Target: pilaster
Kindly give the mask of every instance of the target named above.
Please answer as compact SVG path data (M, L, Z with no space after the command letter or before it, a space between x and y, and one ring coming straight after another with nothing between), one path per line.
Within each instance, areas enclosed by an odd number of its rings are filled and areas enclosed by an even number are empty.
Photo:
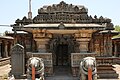
M0 40L0 58L2 58L2 48L1 50L2 45L1 44L2 42Z
M114 56L117 57L117 44L118 43L114 42Z

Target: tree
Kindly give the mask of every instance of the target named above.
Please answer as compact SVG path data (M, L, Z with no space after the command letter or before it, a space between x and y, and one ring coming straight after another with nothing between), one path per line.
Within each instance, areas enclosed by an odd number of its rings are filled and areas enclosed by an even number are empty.
M115 26L115 31L116 31L120 32L120 26L118 25ZM113 38L119 38L120 36L120 34L113 36Z
M115 30L120 32L120 26L118 25L116 25L115 28Z

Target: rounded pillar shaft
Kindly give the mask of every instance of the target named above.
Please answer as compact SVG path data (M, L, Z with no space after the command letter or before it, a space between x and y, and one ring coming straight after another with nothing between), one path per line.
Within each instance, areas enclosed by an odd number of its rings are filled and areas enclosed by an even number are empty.
M5 49L4 54L5 52L5 57L8 57L8 44L9 43L5 42L5 47L4 47Z
M2 54L1 43L3 42L0 42L0 58L2 58Z

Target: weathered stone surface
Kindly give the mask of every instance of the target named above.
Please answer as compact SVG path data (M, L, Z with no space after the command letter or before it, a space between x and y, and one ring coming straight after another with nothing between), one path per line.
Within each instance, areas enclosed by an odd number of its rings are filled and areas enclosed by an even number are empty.
M96 57L97 63L97 70L98 78L102 79L106 78L104 79L112 79L116 78L117 80L118 76L118 75L114 69L114 68L113 64L117 64L116 63L117 58L112 57L114 58L110 57Z
M17 44L14 46L13 47L11 50L11 66L12 70L11 68L11 74L12 74L17 78L18 78L24 74L25 72L25 62L24 58L25 60L24 47L22 45L18 44Z
M71 60L72 74L74 76L78 76L79 74L79 69L80 61L84 58L90 56L88 57L92 56L90 57L95 57L96 54L94 53L71 53Z
M27 25L33 23L37 24L46 23L62 23L60 22L67 23L83 23L81 24L86 23L84 24L93 23L102 25L106 23L107 25L106 24L106 29L111 30L115 29L113 28L113 24L111 23L111 19L107 18L105 18L101 16L98 19L96 15L95 14L94 18L91 18L93 17L88 15L88 10L85 6L81 5L78 5L68 4L63 1L62 1L58 4L56 4L44 6L42 8L38 9L38 15L36 16L32 19L30 19L25 17L24 16L22 20L18 19L15 22L17 23L12 26L20 26Z
M117 79L119 75L117 74L115 70L113 70L113 66L111 65L106 65L108 64L104 65L99 65L97 68L97 72L98 70L97 75L98 73L98 78L103 79L115 79L113 78Z
M28 52L26 56L28 57L26 58L34 57L38 57L43 59L45 67L45 76L51 76L53 73L53 59L52 61L53 57L52 59L52 53L32 53Z

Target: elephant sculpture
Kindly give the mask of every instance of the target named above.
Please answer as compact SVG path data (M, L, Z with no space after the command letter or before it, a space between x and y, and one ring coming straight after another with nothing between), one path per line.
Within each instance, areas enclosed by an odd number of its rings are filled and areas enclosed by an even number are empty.
M30 58L29 59L27 62L27 75L28 79L32 79L33 80L32 78L33 70L34 72L34 76L35 78L40 80L44 80L44 63L42 58L34 57ZM34 66L34 71L33 69Z
M93 57L86 57L82 59L80 63L80 70L79 68L80 72L79 70L80 80L97 80L97 74L96 63L96 59ZM92 76L90 78L89 74L90 75ZM91 72L92 73L90 73L90 72Z

